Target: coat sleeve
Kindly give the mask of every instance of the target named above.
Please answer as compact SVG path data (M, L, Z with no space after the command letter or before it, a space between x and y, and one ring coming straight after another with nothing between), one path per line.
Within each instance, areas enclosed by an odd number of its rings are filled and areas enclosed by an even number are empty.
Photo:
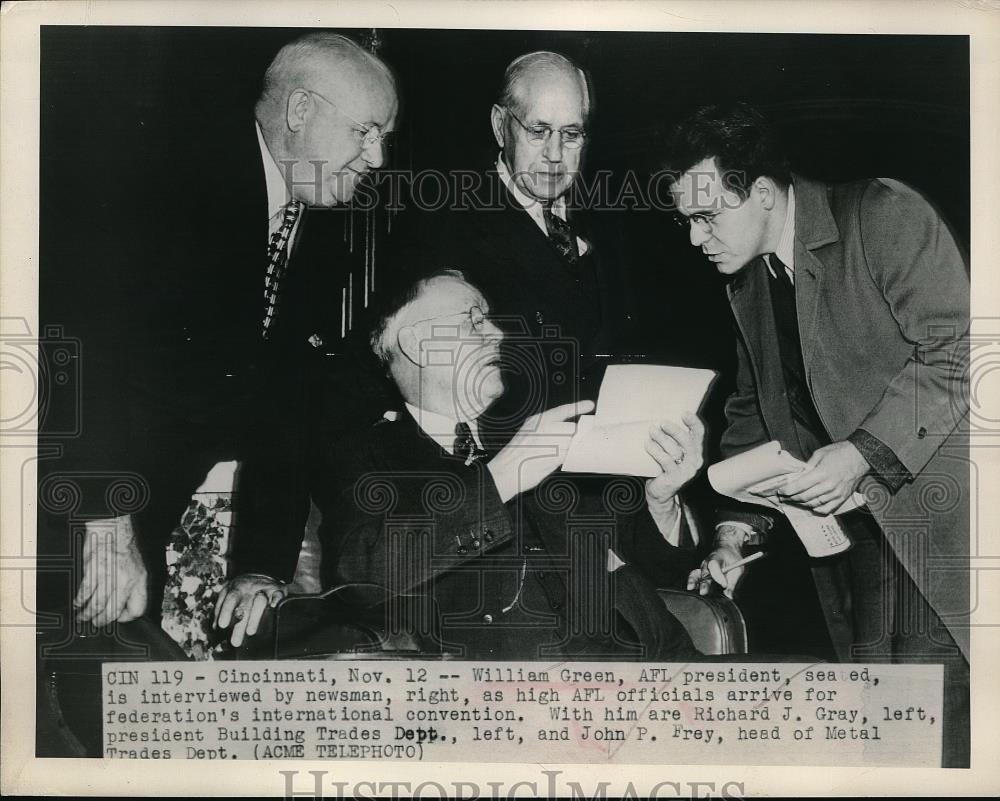
M457 471L431 465L427 470L399 470L370 446L359 451L338 448L325 471L327 489L317 497L324 519L321 535L324 557L323 573L328 583L370 582L386 587L394 594L413 590L514 539L513 519L498 494L489 471L481 464Z
M642 510L634 516L627 528L628 536L619 538L617 547L623 560L642 574L657 588L685 588L688 574L700 561L700 552L695 546L691 537L687 515L682 512L680 537L678 546L670 544L658 529L647 510Z
M964 260L948 228L933 208L915 191L898 182L880 178L869 187L860 202L859 225L868 271L881 291L903 337L913 346L912 354L888 385L879 401L859 426L889 447L903 465L913 476L919 473L937 450L942 438L955 428L968 411L968 343L970 288Z

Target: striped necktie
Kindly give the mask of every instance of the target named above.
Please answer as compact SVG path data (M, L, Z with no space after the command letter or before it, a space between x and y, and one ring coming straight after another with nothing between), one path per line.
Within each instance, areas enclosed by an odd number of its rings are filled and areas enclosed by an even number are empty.
M268 339L269 330L276 316L280 297L281 284L286 270L288 259L288 243L303 204L293 199L285 208L282 224L276 232L271 235L268 248L268 263L265 279L265 288L264 292L265 306L263 321L263 338Z

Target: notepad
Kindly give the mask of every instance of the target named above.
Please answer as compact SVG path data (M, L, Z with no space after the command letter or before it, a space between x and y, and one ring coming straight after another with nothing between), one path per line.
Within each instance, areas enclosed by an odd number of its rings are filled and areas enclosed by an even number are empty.
M716 376L715 371L671 366L626 364L608 366L601 385L594 414L581 416L562 468L563 472L576 472L653 477L660 474L661 468L645 449L651 427L664 420L681 425L682 414L687 411L697 411Z
M864 504L864 497L857 493L847 500L831 515L822 515L802 506L782 501L772 487L778 479L800 472L806 464L784 450L779 442L771 441L713 465L708 470L708 478L713 488L721 494L739 501L771 507L785 515L811 557L825 557L846 551L852 544L834 516L852 510Z

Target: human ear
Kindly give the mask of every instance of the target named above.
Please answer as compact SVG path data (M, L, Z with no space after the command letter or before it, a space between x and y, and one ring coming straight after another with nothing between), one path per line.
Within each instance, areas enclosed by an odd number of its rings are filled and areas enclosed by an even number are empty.
M286 106L286 123L290 131L296 132L300 131L304 126L308 117L313 101L308 92L303 89L296 89L289 94Z
M414 329L413 326L405 326L398 331L397 338L397 343L401 352L405 358L418 367L422 367L420 342Z
M491 111L491 124L496 141L499 147L503 148L505 143L504 122L505 116L503 108L499 104L494 104Z
M772 179L762 175L755 180L752 188L757 197L762 208L768 211L773 210L776 200L777 188Z

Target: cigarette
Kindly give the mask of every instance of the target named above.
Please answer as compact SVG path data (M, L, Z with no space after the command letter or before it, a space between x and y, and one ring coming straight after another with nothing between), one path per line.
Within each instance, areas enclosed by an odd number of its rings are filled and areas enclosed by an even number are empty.
M728 573L736 568L744 566L759 559L764 557L766 555L764 551L757 551L742 559L728 566L722 571L724 575Z

